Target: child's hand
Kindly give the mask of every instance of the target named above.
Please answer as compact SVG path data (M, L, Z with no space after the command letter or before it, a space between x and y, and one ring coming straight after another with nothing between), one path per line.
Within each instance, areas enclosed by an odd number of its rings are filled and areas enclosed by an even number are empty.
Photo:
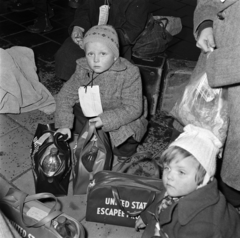
M68 138L66 140L70 139L71 137L71 130L68 128L61 128L57 130L54 134L58 133L58 132L64 135L68 135Z
M138 230L146 227L146 226L142 219L141 218L140 216L136 221L135 224L135 230L138 231Z
M95 127L98 128L102 127L103 125L102 121L100 117L96 117L91 119L90 118L89 123L95 123Z
M196 46L202 50L206 53L212 51L213 48L215 48L215 42L213 34L213 30L212 27L208 27L204 29L203 29L200 34L197 40L197 42Z

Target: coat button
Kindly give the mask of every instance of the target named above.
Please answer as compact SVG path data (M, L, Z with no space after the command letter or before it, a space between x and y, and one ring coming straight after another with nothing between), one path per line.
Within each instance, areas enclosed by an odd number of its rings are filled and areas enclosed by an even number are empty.
M224 14L225 15L223 12L219 12L217 15L218 19L220 20L224 20L225 18Z

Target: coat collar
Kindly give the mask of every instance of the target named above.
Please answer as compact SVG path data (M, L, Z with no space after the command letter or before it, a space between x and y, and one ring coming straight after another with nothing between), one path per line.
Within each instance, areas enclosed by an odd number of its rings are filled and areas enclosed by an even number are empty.
M240 0L219 0L219 1L221 4L222 5L220 9L219 10L220 12L234 4Z
M216 179L214 179L211 183L197 190L183 198L179 200L179 202L174 204L174 205L163 211L160 215L160 223L163 224L170 222L172 218L172 214L177 205L178 207L178 220L181 225L185 225L191 221L199 212L203 210L207 207L218 202L220 198Z
M118 72L126 70L127 67L125 63L124 65L124 59L120 57L114 62L114 63L108 71L114 71ZM81 66L83 68L87 70L92 72L92 71L89 66L85 57L83 58L81 58L77 60L77 64Z

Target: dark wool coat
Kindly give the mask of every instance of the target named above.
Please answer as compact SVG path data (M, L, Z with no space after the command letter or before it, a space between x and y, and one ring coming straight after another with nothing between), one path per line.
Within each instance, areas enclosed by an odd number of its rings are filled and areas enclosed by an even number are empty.
M201 54L192 78L200 72L206 71L207 73L209 84L213 87L221 87L226 86L228 89L228 99L230 124L223 157L223 161L221 175L224 182L235 189L240 191L240 105L240 27L240 0L226 0L222 2L219 0L199 0L194 15L194 33L196 38L197 29L201 23L207 20L213 20L213 28L216 46L217 48L209 57L206 61L206 54Z
M167 234L169 238L236 238L240 237L240 216L232 205L227 203L224 197L218 189L216 178L214 181L207 185L199 189L180 199L178 203L175 203L162 211L158 217L160 221L160 228ZM153 235L156 221L153 215L149 214L149 211L155 213L164 195L165 191L163 191L157 200L159 201L151 205L147 210L143 212L141 216L144 222L147 226L144 231L142 238L151 238Z
M143 107L142 84L139 69L124 58L120 58L113 64L109 70L100 74L93 74L93 71L88 66L86 58L77 59L77 67L75 72L72 76L69 81L65 83L57 96L56 102L55 125L58 128L72 128L74 119L73 110L74 105L79 102L78 89L81 86L87 85L93 77L93 85L99 85L100 91L100 95L103 109L103 113L99 116L104 124L102 128L105 132L109 132L112 142L116 147L132 136L136 141L140 142L147 129L147 125L148 123L144 116Z

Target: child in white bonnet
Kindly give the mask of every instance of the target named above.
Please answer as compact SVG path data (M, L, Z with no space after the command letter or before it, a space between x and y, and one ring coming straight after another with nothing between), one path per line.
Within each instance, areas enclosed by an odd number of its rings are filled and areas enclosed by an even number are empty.
M187 125L184 129L184 132L174 141L170 144L168 148L161 156L161 162L163 166L163 174L162 179L165 190L147 210L142 213L140 217L136 222L136 229L146 227L141 238L163 237L176 238L201 238L216 237L233 238L240 237L240 217L234 207L227 203L225 198L218 189L217 181L214 177L216 169L216 158L222 145L211 131L191 125Z

